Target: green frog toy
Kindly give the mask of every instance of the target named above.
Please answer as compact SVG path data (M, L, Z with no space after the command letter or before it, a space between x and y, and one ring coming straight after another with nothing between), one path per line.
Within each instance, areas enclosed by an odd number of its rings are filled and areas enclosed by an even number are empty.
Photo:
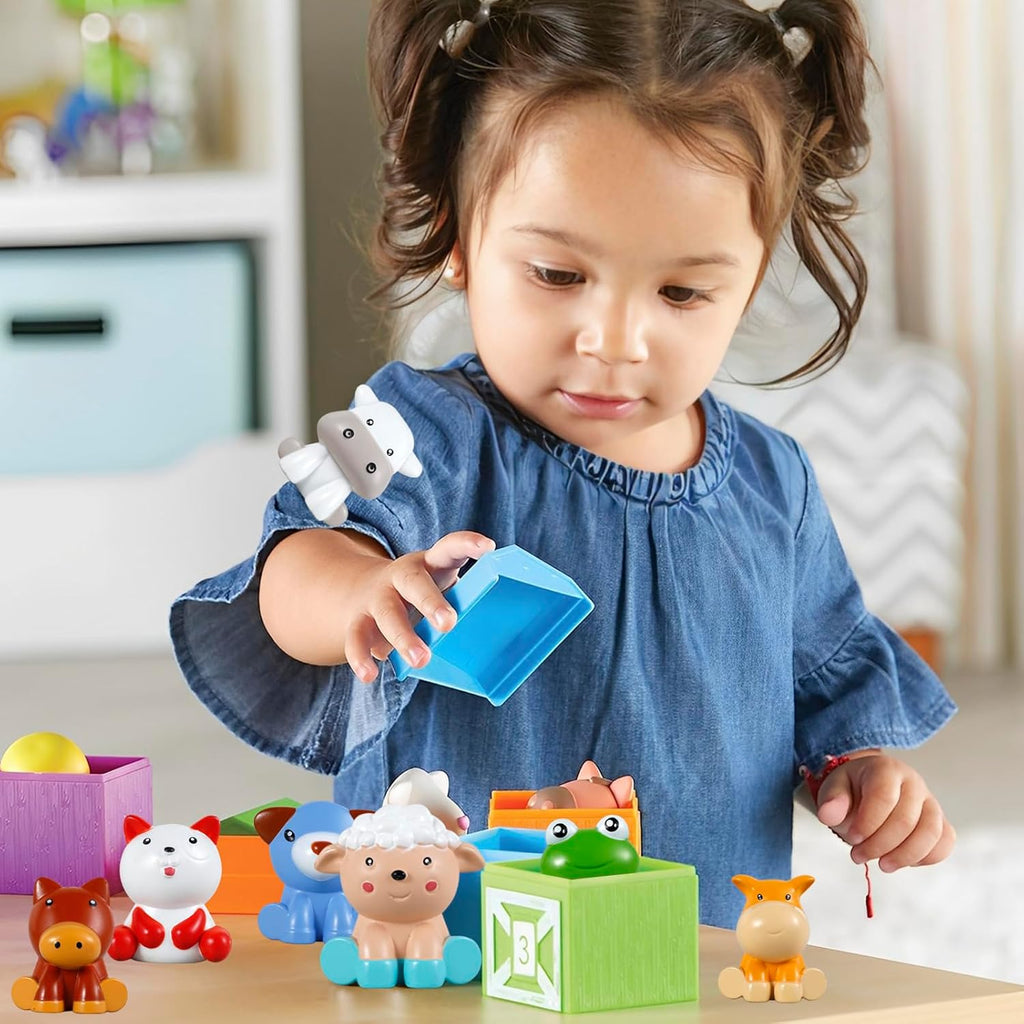
M628 825L622 817L613 814L606 816L594 829L579 829L575 823L567 819L557 819L548 826L545 835L547 846L541 858L540 873L572 879L590 878L608 875L636 872L640 863L640 856L630 842Z

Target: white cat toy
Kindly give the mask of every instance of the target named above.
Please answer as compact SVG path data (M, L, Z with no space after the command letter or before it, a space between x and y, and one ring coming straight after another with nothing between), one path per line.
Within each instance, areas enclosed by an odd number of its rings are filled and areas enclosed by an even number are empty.
M133 906L124 923L115 928L108 955L114 960L135 960L157 963L180 963L223 960L231 950L231 937L225 928L216 925L205 903L212 898L220 883L223 868L216 844L220 826L217 817L207 816L190 827L178 824L152 826L136 815L127 815L123 824L127 843L120 860L120 881Z

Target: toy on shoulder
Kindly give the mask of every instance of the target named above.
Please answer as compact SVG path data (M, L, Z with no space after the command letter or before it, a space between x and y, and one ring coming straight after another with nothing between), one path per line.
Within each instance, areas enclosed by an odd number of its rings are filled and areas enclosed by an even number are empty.
M456 895L460 873L481 870L485 859L475 847L464 842L421 805L389 806L362 816L316 859L319 871L337 871L343 891L358 913L351 938L338 938L324 944L320 964L327 978L337 984L358 983L361 987L384 988L396 986L400 979L410 988L438 988L446 982L466 984L478 975L482 961L478 944L465 936L451 936L442 915Z
M608 815L594 828L581 829L569 819L557 819L548 826L545 835L547 845L541 857L540 870L543 874L575 879L636 872L640 863L640 856L629 840L629 830L626 821L618 815Z
M332 527L341 526L347 519L346 499L353 491L367 499L377 498L383 493L396 472L413 478L421 475L423 467L413 451L414 439L411 430L395 406L379 401L369 385L361 385L356 389L353 409L325 414L317 423L318 442L304 445L294 438L283 440L278 450L281 467L287 477L299 490L313 516Z
M428 772L418 767L411 767L397 776L385 794L382 806L405 806L413 804L422 805L448 829L457 835L464 835L468 832L469 820L462 808L449 797L449 776L442 770Z
M109 900L109 887L105 878L96 878L79 887L62 886L49 878L41 877L36 880L33 903L28 922L29 937L38 958L32 975L18 978L12 986L12 1000L19 1009L41 1012L61 1012L68 1010L80 1013L117 1012L127 1002L127 990L123 983L107 976L103 955L114 929Z
M350 935L355 922L355 911L343 894L338 873L318 871L315 860L353 823L352 815L344 806L328 801L314 801L295 808L281 806L265 808L255 816L254 824L258 834L268 845L274 871L284 885L280 901L263 906L258 915L258 929L268 939L297 944L307 944Z
M206 816L189 827L179 824L151 825L137 815L128 815L123 822L126 845L120 861L120 879L126 894L134 904L125 922L115 928L109 954L113 959L165 963L182 963L206 960L217 962L226 958L231 948L231 937L225 928L216 925L205 904L214 894L221 880L222 866L216 844L220 827L217 817Z
M751 1002L764 1002L773 998L780 1002L798 1002L803 998L813 1000L823 995L826 989L826 977L820 969L806 967L801 954L809 939L809 925L799 899L815 880L806 874L787 880L760 880L747 875L736 875L731 879L747 899L736 926L737 938L744 954L739 967L727 967L719 974L718 985L721 993L729 999L742 998Z
M611 780L603 778L595 762L589 759L583 763L576 779L557 786L551 786L538 790L527 802L527 808L542 810L580 808L625 808L630 806L634 793L634 782L632 777L627 775Z

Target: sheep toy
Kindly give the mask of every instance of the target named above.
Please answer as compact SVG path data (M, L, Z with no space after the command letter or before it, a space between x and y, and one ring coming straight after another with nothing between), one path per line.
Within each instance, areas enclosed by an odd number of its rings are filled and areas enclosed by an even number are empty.
M338 841L322 851L314 864L318 872L338 872L344 894L358 914L351 938L332 938L321 950L321 966L328 979L337 984L357 983L366 988L394 987L400 979L410 988L437 988L447 981L463 985L477 976L482 961L478 944L463 936L451 937L442 916L456 894L460 872L482 870L485 861L480 852L450 831L422 805L387 805L374 813L361 815L339 836Z

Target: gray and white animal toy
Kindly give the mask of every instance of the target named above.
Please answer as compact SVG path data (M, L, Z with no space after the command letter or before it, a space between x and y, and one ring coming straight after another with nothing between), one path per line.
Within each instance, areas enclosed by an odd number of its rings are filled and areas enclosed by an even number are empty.
M379 400L368 385L361 385L356 389L353 409L325 414L317 423L318 442L304 445L294 438L283 440L278 450L281 467L287 477L298 488L313 516L332 527L342 525L348 517L346 501L352 491L367 499L374 499L382 494L396 472L411 477L422 475L423 467L413 451L414 439L411 429L395 407Z

